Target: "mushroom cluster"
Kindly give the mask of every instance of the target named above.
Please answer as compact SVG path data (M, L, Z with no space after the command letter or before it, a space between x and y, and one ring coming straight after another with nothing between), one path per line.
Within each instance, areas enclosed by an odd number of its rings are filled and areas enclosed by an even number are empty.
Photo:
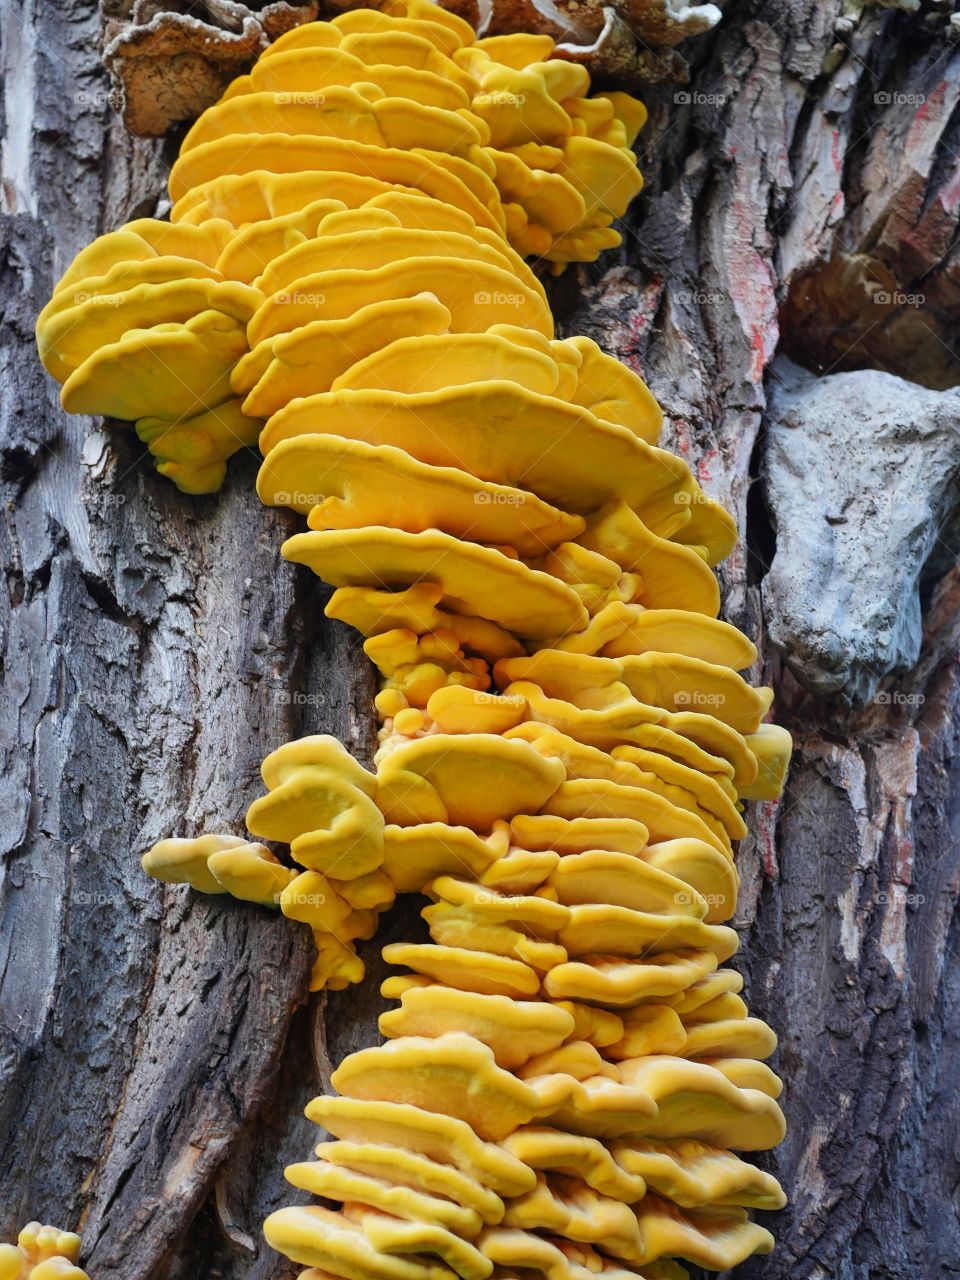
M333 1136L286 1176L329 1204L283 1208L264 1224L269 1243L307 1269L302 1280L597 1280L673 1280L686 1274L676 1259L722 1271L773 1243L747 1212L784 1203L777 1181L733 1153L770 1149L784 1134L770 1028L748 1014L734 970L735 842L745 834L744 803L778 796L789 760L789 734L767 722L772 695L741 676L758 658L753 644L723 620L714 565L734 548L736 527L680 460L657 446L662 412L642 380L585 338L556 339L545 291L524 256L554 264L591 260L619 238L612 225L641 185L630 143L645 113L623 93L589 96L584 68L552 58L549 37L516 35L477 40L467 23L424 0L391 0L287 33L193 125L171 174L172 222L138 221L95 242L70 267L38 322L40 350L70 409L133 420L165 473L189 493L218 487L230 452L260 441L259 498L307 517L281 553L335 587L326 613L358 629L378 673L379 750L369 770L326 735L286 743L263 761L265 792L246 814L251 835L289 848L289 860L235 835L161 841L143 859L150 875L272 906L311 927L317 948L312 988L340 988L364 976L357 948L399 892L422 892L430 942L389 945L384 958L404 969L384 982L383 1044L349 1056L307 1114Z
M37 1222L29 1222L18 1234L17 1244L0 1244L0 1280L88 1280L87 1273L76 1265L81 1243L79 1235Z
M61 383L64 408L133 422L165 475L188 493L217 490L232 452L255 445L265 419L293 398L329 390L355 363L396 339L486 334L504 315L510 324L549 337L552 322L542 288L520 255L533 254L555 265L591 259L620 240L612 225L642 184L629 145L646 115L625 93L588 98L589 73L581 66L549 57L555 44L549 36L476 37L468 23L425 0L390 0L380 9L354 9L332 20L294 28L267 48L249 75L240 76L188 132L170 176L171 220L139 219L101 238L77 256L38 319L38 342L44 366ZM495 334L478 347L490 367L509 359L509 335ZM471 343L447 344L446 364L473 358ZM547 378L547 364L531 350L535 387Z

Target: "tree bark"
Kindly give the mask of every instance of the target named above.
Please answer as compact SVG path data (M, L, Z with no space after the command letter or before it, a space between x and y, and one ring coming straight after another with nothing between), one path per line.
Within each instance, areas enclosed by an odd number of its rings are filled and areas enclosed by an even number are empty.
M158 476L127 431L64 415L33 351L33 319L73 254L101 231L155 210L173 145L132 140L111 112L99 56L100 19L90 0L6 0L2 13L4 216L0 238L0 416L6 591L2 599L2 914L0 938L0 1239L34 1216L81 1230L93 1280L280 1280L296 1272L266 1248L258 1228L269 1210L298 1196L283 1185L282 1165L305 1156L315 1139L301 1111L345 1053L375 1041L382 943L420 930L416 901L401 902L364 950L369 976L359 989L306 999L310 946L297 926L264 910L156 884L142 874L137 855L162 835L241 828L263 755L302 732L334 732L363 759L373 750L372 679L353 633L323 618L320 583L276 554L295 518L263 508L253 494L256 458L239 456L220 495L189 499ZM639 152L648 190L631 213L621 250L550 285L562 330L588 334L644 375L668 415L667 440L736 516L744 537L722 572L726 616L761 642L763 679L777 687L776 715L797 737L788 789L780 805L755 806L739 852L741 955L751 1010L778 1030L789 1136L766 1160L791 1195L787 1210L768 1216L779 1250L738 1270L752 1280L893 1280L960 1275L960 1226L949 1202L958 1178L958 974L954 916L960 876L960 575L942 562L923 582L924 642L918 666L896 676L895 694L859 709L808 694L766 639L763 580L777 537L764 501L765 409L778 351L820 371L877 366L938 389L960 381L945 334L960 308L954 243L960 57L928 15L869 11L840 26L842 0L793 0L773 7L731 0L716 31L689 43L690 84L653 86ZM900 285L926 282L925 335L915 315L883 318L880 344L829 265L859 253L879 262Z

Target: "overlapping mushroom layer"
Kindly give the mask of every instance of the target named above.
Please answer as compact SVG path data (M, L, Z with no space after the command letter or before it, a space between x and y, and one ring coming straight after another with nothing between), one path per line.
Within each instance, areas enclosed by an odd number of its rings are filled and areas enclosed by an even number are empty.
M140 219L100 239L76 257L38 321L42 361L62 385L66 409L133 421L163 472L189 493L218 489L230 454L255 444L265 417L297 394L325 389L356 360L385 344L386 336L486 332L504 312L512 324L550 329L542 291L518 254L534 254L556 265L590 259L620 240L612 225L642 184L629 146L644 117L643 107L622 93L586 98L590 79L584 67L552 58L553 40L538 35L477 39L467 23L424 0L391 0L378 10L359 9L287 32L190 129L170 176L171 221Z
M171 175L172 223L135 222L86 249L63 278L39 325L40 347L69 408L131 419L174 482L190 492L216 488L230 452L260 437L259 497L307 517L281 551L335 587L326 612L358 629L379 672L380 747L371 771L323 735L285 744L263 762L265 793L246 814L252 836L288 847L293 868L263 844L228 835L160 842L143 860L151 875L269 905L310 926L318 949L313 988L346 986L364 975L356 949L398 892L424 892L430 943L391 945L384 956L408 971L385 981L384 1044L348 1057L308 1114L333 1136L286 1173L294 1185L341 1206L283 1208L265 1224L270 1243L307 1268L303 1280L669 1279L685 1275L675 1257L721 1271L773 1242L746 1212L783 1203L778 1183L735 1154L771 1148L783 1134L770 1028L748 1015L734 971L735 842L745 834L743 802L776 797L789 759L789 735L765 722L772 696L738 674L756 661L754 645L722 620L714 565L732 549L737 530L677 457L657 448L661 411L641 379L584 338L556 339L544 289L523 258L588 261L617 238L610 225L641 185L629 144L644 112L623 94L588 97L583 69L551 58L551 41L522 35L477 41L465 23L422 0L390 0L288 33L193 126Z

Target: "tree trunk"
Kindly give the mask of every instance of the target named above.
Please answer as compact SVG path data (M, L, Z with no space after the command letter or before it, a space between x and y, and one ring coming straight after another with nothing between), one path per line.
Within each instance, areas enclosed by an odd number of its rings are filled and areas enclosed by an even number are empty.
M276 555L295 517L263 508L254 496L255 457L237 457L221 494L189 499L158 476L129 433L63 414L33 349L33 319L74 253L101 231L155 210L173 145L132 140L112 112L99 59L100 18L91 0L7 0L2 7L4 218L0 235L0 409L4 503L2 882L0 937L0 1239L33 1216L81 1230L93 1280L279 1280L296 1272L264 1246L259 1223L272 1208L297 1198L282 1182L283 1164L304 1158L315 1140L301 1110L345 1052L375 1041L382 943L418 931L417 902L401 902L364 950L369 976L359 989L306 999L311 949L304 931L266 910L157 884L142 874L137 855L160 836L241 827L263 755L302 732L331 731L367 760L373 744L372 679L354 634L324 619L318 580ZM960 307L955 256L960 58L943 34L943 16L872 11L841 18L842 0L793 0L773 7L730 0L718 29L687 44L691 83L651 85L640 153L648 191L631 213L622 250L551 285L563 330L588 334L644 375L668 414L667 440L736 516L744 537L723 572L725 615L761 642L765 679L777 688L776 716L797 738L789 785L780 806L751 806L751 836L741 844L740 957L751 1011L778 1030L789 1136L766 1162L785 1184L791 1205L768 1220L779 1250L740 1268L742 1277L903 1280L960 1274L960 1227L949 1201L958 1178L958 962L952 943L960 867L960 585L947 532L924 558L922 654L861 707L807 690L817 660L794 646L765 599L764 582L780 545L768 405L785 354L822 374L877 367L951 397L960 375L949 337ZM926 301L888 306L862 293L869 273ZM956 476L933 476L943 518ZM856 531L867 550L883 540L876 521ZM828 593L844 581L842 562L827 573Z

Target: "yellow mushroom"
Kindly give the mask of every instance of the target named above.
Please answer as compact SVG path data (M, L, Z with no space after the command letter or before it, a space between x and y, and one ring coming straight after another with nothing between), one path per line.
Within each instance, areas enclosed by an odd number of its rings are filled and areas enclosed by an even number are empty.
M397 1146L368 1142L335 1141L317 1144L314 1153L325 1162L420 1191L429 1192L476 1211L485 1223L495 1224L501 1222L504 1212L504 1202L500 1196L485 1186L475 1177L452 1166Z
M146 218L133 220L117 230L104 234L80 251L54 287L54 297L73 289L80 290L80 282L104 276L121 264L126 264L129 278L145 279L138 264L147 263L156 258L176 258L186 265L193 262L212 270L216 268L233 232L231 224L224 219L210 218L198 227Z
M650 1055L667 1055L680 1053L688 1041L684 1025L676 1011L665 1004L650 1003L639 1005L622 1013L623 1037L608 1048L607 1053L610 1058L618 1061Z
M710 925L688 915L659 915L604 903L577 904L570 907L570 922L559 931L557 938L571 958L596 954L602 950L605 954L630 957L682 950L709 950L715 953L719 963L727 959L737 950L738 940L735 931L721 925Z
M448 1228L468 1236L475 1236L481 1228L482 1219L476 1210L455 1203L445 1198L414 1189L406 1185L394 1183L387 1169L386 1176L376 1177L325 1161L311 1161L286 1166L285 1176L292 1185L318 1196L343 1203L358 1202L376 1207L403 1219L425 1222Z
M692 1139L679 1139L669 1142L643 1138L633 1138L611 1143L610 1155L617 1167L643 1181L657 1194L684 1208L708 1205L734 1205L771 1210L782 1208L785 1203L785 1195L774 1177L741 1160L730 1152L711 1147ZM509 1138L503 1145L512 1151Z
M632 1269L624 1269L584 1245L575 1248L565 1242L548 1239L533 1232L516 1228L492 1227L485 1230L478 1240L478 1247L498 1268L497 1274L505 1277L514 1276L518 1270L523 1274L543 1275L549 1280L588 1280L591 1276L599 1280L636 1280L637 1272Z
M419 892L430 881L445 873L479 875L507 851L506 832L496 830L485 838L466 827L456 826L440 821L409 826L386 825L383 836L384 870L398 892Z
M573 1032L573 1017L562 1008L539 1001L524 1001L497 994L482 994L435 984L428 987L411 988L402 995L400 1007L380 1015L379 1026L381 1033L388 1038L416 1036L436 1037L453 1031L463 1031L491 1048L498 1064L509 1070L515 1070L532 1058L556 1048Z
M600 421L582 407L568 405L550 396L538 395L514 383L501 382L444 388L403 398L378 390L330 392L291 402L271 417L259 442L265 455L283 440L317 432L397 446L422 462L458 467L482 479L525 489L564 510L585 515L616 495L642 514L651 503L660 501L673 513L675 496L691 481L686 463L665 451L648 446L627 429ZM421 289L426 265L421 262L409 280L412 293ZM468 285L471 301L477 290L477 281ZM523 433L512 429L518 420L524 423ZM558 439L564 440L564 449L554 447Z
M639 822L630 818L580 817L569 819L554 815L522 815L511 820L510 827L512 836L521 847L534 850L554 849L561 854L581 853L596 849L641 855L647 846L649 831Z
M210 854L207 859L207 868L223 888L236 898L265 905L276 906L282 893L297 876L296 870L282 865L271 851L260 843L247 843Z
M689 1137L716 1146L744 1151L765 1150L781 1141L785 1128L783 1116L774 1099L769 1094L751 1086L737 1087L718 1067L669 1056L653 1055L620 1062L624 1082L644 1089L656 1101L657 1117L644 1131L645 1136L667 1139ZM763 1064L750 1063L755 1069Z
M226 473L226 460L242 449L254 450L262 421L246 414L235 397L215 406L175 421L160 417L142 417L135 424L137 435L155 458L158 472L171 479L182 492L193 494L214 492L221 486Z
M762 1020L750 1017L739 1017L686 1025L686 1042L681 1053L684 1057L700 1059L711 1059L722 1056L747 1059L763 1059L769 1057L777 1048L777 1036Z
M553 850L531 851L512 846L510 852L487 868L480 877L481 884L502 893L525 895L538 891L544 896L553 896L553 892L542 893L543 887L560 861L560 855Z
M428 944L394 943L383 947L382 956L387 963L405 965L428 978L465 991L519 998L535 995L539 989L540 981L537 972L519 961L510 958L459 948Z
M660 753L627 746L615 748L609 753L590 746L537 721L528 721L506 730L505 736L529 741L536 749L549 758L558 758L564 762L568 780L595 778L654 791L671 802L694 812L713 828L719 821L731 839L741 838L747 830L735 802L737 794L731 783L724 785L720 779L691 768Z
M127 329L118 339L98 347L65 381L60 396L63 408L72 413L94 414L132 421L162 415L171 423L215 407L230 398L229 371L247 347L245 325L220 310L202 309L185 322L161 322L148 327Z
M361 1224L365 1234L372 1245L386 1255L436 1255L464 1280L485 1280L493 1272L493 1265L467 1240L447 1227L423 1220L399 1220L394 1216L369 1207L364 1202L346 1206L345 1213L348 1218Z
M288 743L264 759L261 771L269 793L251 804L246 819L249 829L256 835L289 843L294 858L309 869L334 873L342 880L377 869L383 859L383 819L372 798L376 790L376 779L359 765L334 738L318 735Z
M519 960L540 972L546 972L566 962L568 953L557 943L530 936L520 924L511 924L485 918L469 906L454 906L443 901L423 910L423 915L429 926L431 939L438 944L486 952Z
M600 1245L606 1253L628 1260L638 1259L644 1251L636 1212L622 1200L602 1193L583 1179L578 1172L570 1176L552 1174L549 1178L540 1173L536 1189L510 1202L503 1223L505 1227L547 1231L572 1240Z
M496 1065L492 1050L465 1033L452 1032L433 1039L412 1036L358 1052L346 1059L330 1078L335 1088L349 1098L403 1103L432 1110L466 1121L481 1139L497 1141L538 1114L540 1099L533 1089Z
M435 467L417 461L398 448L316 434L287 441L275 448L261 466L257 483L258 494L267 505L285 505L308 515L311 530L351 529L380 524L415 534L438 528L465 541L511 545L522 555L536 556L549 547L576 535L583 528L582 518L565 513L522 490L475 479L465 472L449 467Z
M361 1228L350 1222L343 1215L315 1205L279 1209L265 1220L263 1230L268 1243L293 1261L330 1271L335 1275L347 1275L356 1280L449 1280L450 1271L439 1263L425 1263L413 1258L385 1255L369 1243Z
M209 865L209 857L248 847L244 838L229 835L209 834L195 839L169 838L157 842L142 857L141 864L148 875L167 883L185 883L203 893L218 894L230 891L214 874Z
M119 342L128 330L143 329L162 323L187 322L202 311L219 312L245 326L264 297L258 290L237 282L202 278L183 278L181 261L172 259L171 278L163 283L140 282L129 264L121 264L99 280L80 280L72 290L58 292L39 315L37 323L38 348L44 365L60 382L64 382L102 347ZM158 399L155 408L164 409L163 399ZM164 259L153 259L151 265L164 263Z
M527 744L480 733L452 735L436 734L400 744L378 762L376 800L387 821L403 826L440 821L482 832L490 830L495 821L540 808L563 781L563 766L557 761L546 760Z
M557 789L543 807L543 811L566 817L597 815L634 817L649 829L651 842L665 841L677 838L692 838L706 842L722 853L729 853L730 840L720 823L709 822L703 817L677 805L655 792L639 787L628 787L602 779L579 779L565 783Z
M247 412L264 418L282 409L292 399L330 391L333 382L358 359L370 354L398 337L414 334L442 333L449 328L453 316L434 294L423 292L410 297L390 298L360 307L341 319L316 319L278 336L265 339L237 363L230 378L232 389L245 396L244 405Z
M341 1140L362 1143L377 1142L399 1147L441 1164L448 1165L477 1180L503 1198L522 1194L535 1184L535 1175L522 1161L508 1151L481 1139L473 1128L461 1119L422 1107L383 1100L363 1100L350 1097L322 1096L314 1099L306 1108L306 1116Z
M764 1063L750 1058L713 1057L701 1059L700 1063L713 1069L743 1091L754 1091L759 1094L765 1094L768 1099L776 1099L781 1095L783 1086L779 1077ZM731 1141L728 1145L734 1145Z
M582 956L576 960L557 964L545 975L543 990L552 998L585 1000L615 1009L628 1008L651 998L676 994L717 966L717 956L713 951L688 949L674 952L664 951L636 960L601 954Z
M564 1073L549 1074L526 1078L538 1098L538 1117L554 1127L591 1136L603 1138L646 1130L656 1112L656 1104L644 1087L612 1077L620 1073L611 1064L604 1073L580 1080Z
M646 1184L644 1177L632 1171L628 1164L618 1162L604 1144L597 1139L536 1125L528 1125L519 1128L501 1143L502 1148L534 1170L562 1174L582 1179L598 1192L628 1204L637 1201L645 1194Z
M742 800L772 801L777 799L783 790L792 749L792 738L788 731L780 726L762 723L757 730L746 738L747 746L754 755L758 763L758 773L755 779L740 786L738 793Z
M714 1270L727 1270L756 1253L764 1254L772 1251L774 1242L770 1232L749 1220L745 1211L737 1208L711 1207L683 1210L657 1196L649 1195L637 1206L637 1219L644 1246L642 1255L636 1260L641 1266L665 1255L679 1256L697 1265Z
M559 862L547 884L557 891L558 901L570 906L593 903L615 903L619 907L649 914L685 916L693 920L703 920L707 912L707 902L683 880L658 870L636 856L600 850L593 850L580 854L568 855Z
M317 954L310 976L310 991L318 991L326 989L339 990L363 980L365 967L350 941L343 941L332 933L322 930L313 930L313 939Z
M421 581L433 581L443 588L443 603L453 611L486 618L523 636L536 637L559 625L575 629L587 616L575 594L564 585L507 557L499 551L458 541L450 535L434 530L414 534L377 526L358 530L311 532L292 536L281 547L285 559L304 564L333 586L408 586Z
M551 646L566 651L616 658L648 652L685 655L729 667L739 671L751 666L757 659L756 648L749 639L728 623L680 608L648 609L641 605L612 602L591 619L589 626L582 632L551 642Z
M0 1244L0 1280L88 1280L87 1273L76 1265L81 1245L80 1235L33 1221L27 1224L19 1231L16 1244Z

